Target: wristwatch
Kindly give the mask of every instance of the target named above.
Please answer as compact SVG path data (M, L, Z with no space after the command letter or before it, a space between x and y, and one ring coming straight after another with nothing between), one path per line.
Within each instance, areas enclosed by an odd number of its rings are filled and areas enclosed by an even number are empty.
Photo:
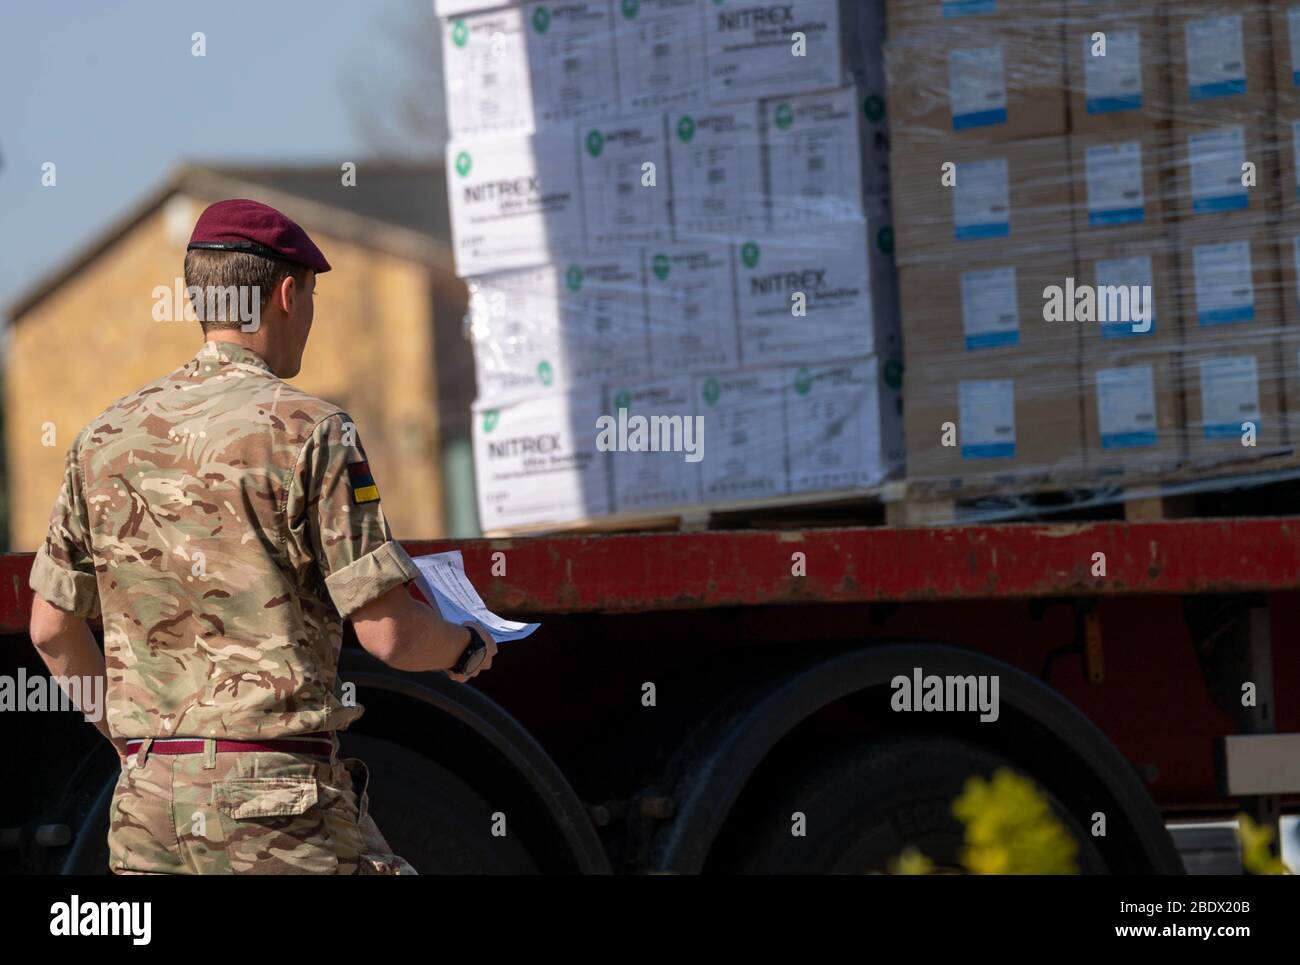
M469 631L471 636L470 641L457 663L450 669L451 673L466 675L474 673L481 665L487 653L487 645L482 636L474 626L466 624L465 628Z

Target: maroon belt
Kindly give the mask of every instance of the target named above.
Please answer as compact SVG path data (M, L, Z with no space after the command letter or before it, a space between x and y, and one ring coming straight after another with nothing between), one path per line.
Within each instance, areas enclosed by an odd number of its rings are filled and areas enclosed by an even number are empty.
M299 754L329 757L333 749L333 738L329 732L320 732L292 738L252 741L221 739L215 739L215 753L242 752L266 752ZM174 755L204 753L206 742L204 738L154 738L150 748L149 754ZM134 738L127 741L128 754L137 751L144 742L144 738Z

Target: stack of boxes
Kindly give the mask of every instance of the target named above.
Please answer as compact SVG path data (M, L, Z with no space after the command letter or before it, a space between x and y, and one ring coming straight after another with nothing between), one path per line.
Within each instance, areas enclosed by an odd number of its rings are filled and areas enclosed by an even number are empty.
M457 272L467 279L478 382L474 440L481 523L489 531L872 487L901 466L900 347L888 199L889 143L884 124L883 19L851 0L570 0L564 3L440 0L451 142L446 153ZM660 417L671 451L637 451L652 442L629 431L636 417ZM603 417L620 426L612 440L597 428ZM703 439L686 430L703 418Z
M1288 441L1293 446L1300 442L1300 289L1296 286L1300 272L1300 3L1278 0L1270 5L1275 85L1274 137L1279 165L1278 190L1279 221L1277 235L1280 294L1285 322L1279 348Z
M1283 416L1300 361L1283 319L1300 311L1295 285L1300 206L1296 145L1300 143L1300 80L1288 27L1300 27L1300 7L1244 0L1195 0L1146 4L1118 0L890 0L889 86L895 169L917 172L908 182L893 180L908 391L905 398L908 476L950 491L1109 479L1132 480L1205 473L1287 451ZM1279 245L1291 260L1279 269Z

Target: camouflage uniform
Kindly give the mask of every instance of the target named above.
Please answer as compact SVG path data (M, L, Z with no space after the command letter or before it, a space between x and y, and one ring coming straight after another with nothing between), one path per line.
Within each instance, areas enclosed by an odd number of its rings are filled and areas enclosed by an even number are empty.
M416 576L418 571L390 532L353 425L345 412L279 381L256 353L232 343L208 342L182 367L115 403L79 434L68 455L65 475L46 541L34 559L30 587L52 605L81 617L103 616L107 723L114 738L276 739L344 729L364 711L335 696L343 617ZM114 797L109 841L114 872L414 872L391 853L368 815L364 764L337 758L337 736L328 761L290 753L219 753L151 756L148 744L124 766Z

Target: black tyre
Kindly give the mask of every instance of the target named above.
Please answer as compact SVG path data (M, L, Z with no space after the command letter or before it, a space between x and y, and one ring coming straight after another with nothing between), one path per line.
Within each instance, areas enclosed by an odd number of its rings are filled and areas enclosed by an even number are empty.
M772 805L756 809L757 820L746 820L750 843L741 845L740 872L762 874L805 874L886 872L892 860L910 846L934 862L936 872L960 872L959 854L965 829L950 809L970 775L989 777L1000 767L1020 771L998 755L954 739L918 736L865 743L839 752L805 772L774 797ZM1050 793L1046 795L1055 813L1079 845L1076 861L1082 874L1107 873L1103 856L1080 825ZM806 837L791 834L791 814L797 811L806 815Z

